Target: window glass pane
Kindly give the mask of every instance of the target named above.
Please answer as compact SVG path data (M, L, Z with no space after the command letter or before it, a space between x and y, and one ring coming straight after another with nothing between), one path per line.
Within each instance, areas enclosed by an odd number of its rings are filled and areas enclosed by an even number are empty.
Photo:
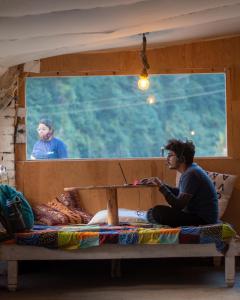
M150 88L146 91L142 91L137 88L138 76L95 76L32 78L27 78L26 87L27 127L27 159L31 159L32 149L39 138L37 130L39 120L43 118L50 120L54 127L54 136L63 141L67 148L68 158L123 158L146 157L158 157L161 153L161 148L170 138L191 139L196 144L196 156L227 156L226 135L226 90L224 73L204 74L150 75ZM57 158L50 147L47 158ZM39 152L44 150L41 144ZM63 152L62 145L57 145Z

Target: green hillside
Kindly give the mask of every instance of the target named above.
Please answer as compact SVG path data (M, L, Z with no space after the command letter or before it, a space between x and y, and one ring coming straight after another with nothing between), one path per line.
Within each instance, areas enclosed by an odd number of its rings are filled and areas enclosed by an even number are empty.
M137 76L102 76L39 78L28 78L26 88L27 114L27 154L29 159L34 144L37 139L37 130L38 120L44 117L52 119L55 125L55 135L64 141L67 145L70 158L156 157L160 155L160 150L169 138L191 139L196 143L197 156L221 156L226 155L226 131L225 74L180 74L178 75L154 75L150 77L151 83L149 90L144 92L137 88ZM151 100L156 103L149 104Z

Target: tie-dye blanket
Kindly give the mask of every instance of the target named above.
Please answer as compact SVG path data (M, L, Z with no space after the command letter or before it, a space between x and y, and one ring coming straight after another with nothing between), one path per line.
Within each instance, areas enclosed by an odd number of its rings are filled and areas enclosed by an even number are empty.
M21 233L16 234L15 239L6 241L3 243L15 243L19 245L32 245L56 249L66 249L68 250L98 246L105 244L136 245L134 244L200 244L215 243L217 249L223 253L227 251L229 241L236 236L236 232L234 230L229 224L223 223L219 224L194 227L186 227L172 228L164 226L152 224L125 224L117 226L101 225L48 226L40 225L35 225L33 230L29 232Z

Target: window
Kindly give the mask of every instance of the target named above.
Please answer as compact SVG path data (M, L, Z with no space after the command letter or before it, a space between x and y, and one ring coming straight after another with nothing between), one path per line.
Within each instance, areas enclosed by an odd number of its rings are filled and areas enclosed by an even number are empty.
M227 156L226 135L226 86L224 73L208 73L202 74L152 75L150 79L150 88L146 91L140 91L137 87L138 76L99 76L27 78L26 87L27 129L27 159L31 159L32 150L38 138L37 128L39 120L43 118L50 119L54 125L54 135L66 144L69 158L118 158L157 157L161 156L161 148L170 138L191 139L196 144L196 156Z

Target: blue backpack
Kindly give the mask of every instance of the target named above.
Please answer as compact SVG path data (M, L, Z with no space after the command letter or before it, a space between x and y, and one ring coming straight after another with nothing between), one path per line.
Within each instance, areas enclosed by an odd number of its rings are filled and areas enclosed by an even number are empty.
M33 226L34 222L34 217L32 209L30 205L21 192L16 191L15 189L7 185L0 185L0 221L10 235L17 232L22 232L26 230L30 230Z

